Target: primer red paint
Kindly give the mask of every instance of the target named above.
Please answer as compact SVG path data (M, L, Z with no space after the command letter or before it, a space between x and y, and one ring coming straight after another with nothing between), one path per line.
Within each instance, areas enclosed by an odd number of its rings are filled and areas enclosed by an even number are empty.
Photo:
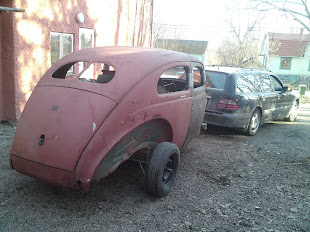
M142 149L151 148L160 142L167 141L176 144L180 149L189 142L199 133L204 114L206 102L205 91L205 78L203 74L201 86L194 88L192 72L193 67L199 67L203 70L203 65L195 58L182 53L158 49L153 49L137 47L101 47L81 50L70 54L59 61L45 73L35 88L25 108L16 131L10 155L11 166L19 172L53 184L75 188L87 191L91 183L111 173L123 162ZM94 62L101 62L113 66L115 70L115 75L112 80L107 83L95 83L79 79L84 71L73 78L67 79L52 78L57 72L69 63L86 60L90 65ZM168 69L177 66L181 66L187 69L187 80L180 80L188 87L182 91L158 94L157 86L162 73Z

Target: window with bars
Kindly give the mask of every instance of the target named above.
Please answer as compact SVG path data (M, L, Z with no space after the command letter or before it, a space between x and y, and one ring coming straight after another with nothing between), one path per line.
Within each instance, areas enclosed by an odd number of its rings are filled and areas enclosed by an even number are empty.
M64 33L52 32L51 33L50 37L51 47L51 66L55 64L59 59L72 52L73 52L73 34ZM73 66L72 66L69 71L68 74L73 73Z

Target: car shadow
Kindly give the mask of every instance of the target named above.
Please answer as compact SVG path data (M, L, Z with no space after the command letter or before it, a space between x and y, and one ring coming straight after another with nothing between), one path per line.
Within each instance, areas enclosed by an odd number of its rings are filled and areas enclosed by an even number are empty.
M76 190L54 186L50 184L36 180L26 176L19 176L19 180L16 181L14 190L17 198L17 202L35 202L44 208L50 208L66 210L70 213L74 213L78 209L82 214L83 208L89 208L95 210L101 209L109 211L113 208L118 207L128 198L133 199L136 201L154 201L156 198L146 193L144 185L146 179L139 163L128 160L123 163L116 171L104 178L93 184L89 192L83 192ZM16 175L20 175L17 172Z
M222 126L210 125L208 123L208 127L207 130L201 130L201 134L204 135L217 135L226 136L232 135L239 136L243 136L247 137L248 136L242 129L223 127ZM272 127L282 126L280 125L282 124L276 123L277 121L273 122L268 122L260 126L259 131L261 131L269 128L272 129Z
M219 126L208 124L207 130L201 130L201 134L219 135L236 135L236 134L240 135L244 135L244 133L242 131L235 128L231 128Z

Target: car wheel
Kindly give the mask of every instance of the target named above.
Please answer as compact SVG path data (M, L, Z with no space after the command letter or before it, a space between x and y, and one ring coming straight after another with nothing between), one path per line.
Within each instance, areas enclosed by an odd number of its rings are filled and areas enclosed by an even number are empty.
M296 120L299 107L299 105L297 101L296 101L293 107L290 111L289 116L285 118L284 119L289 122L292 122Z
M167 142L163 142L157 145L151 155L148 165L146 181L146 185L147 191L151 194L155 196L162 197L168 194L172 188L175 182L176 175L178 170L180 159L180 152L178 148L175 144Z
M247 135L248 135L252 136L256 134L261 122L261 114L259 110L257 109L255 109L250 119L248 126L246 130Z

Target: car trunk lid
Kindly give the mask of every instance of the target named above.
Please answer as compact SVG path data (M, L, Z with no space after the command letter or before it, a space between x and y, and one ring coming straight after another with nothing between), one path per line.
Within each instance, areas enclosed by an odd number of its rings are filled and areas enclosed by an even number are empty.
M92 137L104 120L116 105L116 103L110 99L101 95L81 90L71 88L50 86L36 87L33 92L24 110L15 134L12 150L13 154L22 158L48 166L70 171L73 171L82 152Z

